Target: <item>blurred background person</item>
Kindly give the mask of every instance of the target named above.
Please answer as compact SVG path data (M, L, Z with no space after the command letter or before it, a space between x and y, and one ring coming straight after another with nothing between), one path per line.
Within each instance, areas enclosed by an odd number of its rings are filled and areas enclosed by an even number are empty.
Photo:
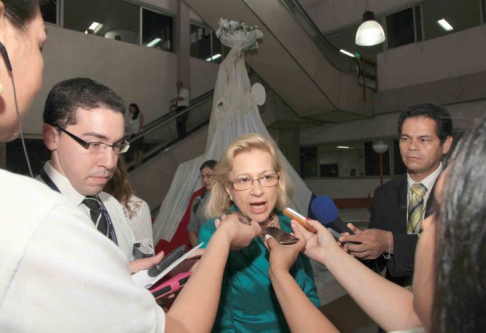
M291 201L293 190L279 155L278 149L272 139L267 139L258 134L248 134L238 138L229 145L223 153L214 170L211 196L206 208L207 216L214 218L233 212L239 212L262 227L271 227L278 228L291 233L290 220L280 212ZM213 331L232 332L288 332L289 329L270 282L267 250L261 240L255 238L248 248L231 252L225 271L219 310ZM299 287L316 307L320 305L309 259L300 254L292 268L292 275ZM214 220L210 220L200 228L198 242L207 243L216 230Z
M187 108L190 104L190 95L188 90L184 86L182 81L178 81L176 85L177 93L176 97L171 100L169 104L171 108L175 108L176 113L180 113ZM181 139L186 135L186 122L188 117L188 113L178 116L176 119L178 138Z
M129 122L127 128L127 135L129 138L129 140L142 133L144 124L144 116L141 112L137 104L133 103L129 105ZM132 142L130 141L130 152L133 157L134 162L135 166L139 166L143 160L143 149L144 137L141 137L136 140Z
M113 176L105 187L105 191L113 195L121 204L125 215L128 221L130 227L135 237L135 247L139 252L134 251L134 259L137 259L154 255L153 233L152 228L152 221L150 209L147 203L143 200L135 196L129 180L129 176L123 161L120 160L117 165Z
M218 161L212 160L208 160L201 165L200 169L200 176L203 183L203 193L199 196L193 200L190 215L190 220L187 228L189 236L189 241L192 247L196 246L200 227L207 221L205 214L205 209L206 205L209 200L211 193L212 183L212 179L213 171Z

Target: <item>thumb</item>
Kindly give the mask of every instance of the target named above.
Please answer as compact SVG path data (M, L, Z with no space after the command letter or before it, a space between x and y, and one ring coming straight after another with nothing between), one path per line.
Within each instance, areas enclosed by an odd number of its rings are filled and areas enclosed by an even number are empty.
M270 235L266 234L268 235L265 235L265 246L270 250L279 243L275 240L275 238Z
M348 223L347 226L352 231L356 234L360 234L361 232L361 230L359 229L351 223Z

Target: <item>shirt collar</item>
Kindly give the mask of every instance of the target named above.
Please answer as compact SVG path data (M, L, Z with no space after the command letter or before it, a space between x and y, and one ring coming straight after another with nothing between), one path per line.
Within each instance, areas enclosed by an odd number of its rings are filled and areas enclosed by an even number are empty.
M51 165L50 160L45 164L44 169L46 173L53 182L58 188L62 195L66 197L66 198L77 206L80 205L85 198L85 196L76 191L74 187L73 187L68 179L60 173Z
M442 170L442 163L440 163L437 169L432 173L421 181L417 182L411 178L410 174L407 171L407 178L408 188L410 189L411 186L416 183L420 183L424 185L427 189L428 193L431 190Z

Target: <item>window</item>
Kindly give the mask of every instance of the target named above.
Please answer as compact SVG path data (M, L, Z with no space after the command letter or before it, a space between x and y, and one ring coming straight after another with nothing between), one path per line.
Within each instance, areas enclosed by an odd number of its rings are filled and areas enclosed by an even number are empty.
M169 16L146 9L143 9L142 28L142 45L145 45L149 47L169 51L173 51L173 18Z
M45 0L40 2L40 8L41 12L44 22L55 24L58 24L57 18L58 18L57 12L58 2L59 0Z
M373 141L364 142L365 170L365 176L380 176L380 154L376 153L373 149L372 145ZM383 175L390 175L390 148L383 154Z
M391 49L397 47L415 42L415 32L414 19L413 8L409 8L402 11L386 16L387 43L388 49Z
M223 53L223 48L221 43L219 39L213 31L208 27L196 24L190 24L190 52L191 56L209 61L221 62Z
M123 1L115 0L85 0L81 1L77 0L64 0L64 27L70 29L91 34L134 44L139 44L140 14L140 7Z
M317 170L317 147L300 147L300 169L302 178L314 177L318 177Z

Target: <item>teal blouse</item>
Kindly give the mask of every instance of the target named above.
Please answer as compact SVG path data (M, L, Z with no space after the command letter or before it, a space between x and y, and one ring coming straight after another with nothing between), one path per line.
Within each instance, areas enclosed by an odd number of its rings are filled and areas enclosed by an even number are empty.
M260 239L254 239L247 248L235 251L231 251L225 268L222 285L221 296L217 315L212 332L290 332L283 313L280 307L269 277L269 253ZM310 261L306 256L300 254L290 271L297 283L317 308L321 305L317 292ZM204 242L203 249L216 230L213 219L203 225L199 231L198 243ZM287 232L291 232L290 219L279 212L278 216L281 229Z

